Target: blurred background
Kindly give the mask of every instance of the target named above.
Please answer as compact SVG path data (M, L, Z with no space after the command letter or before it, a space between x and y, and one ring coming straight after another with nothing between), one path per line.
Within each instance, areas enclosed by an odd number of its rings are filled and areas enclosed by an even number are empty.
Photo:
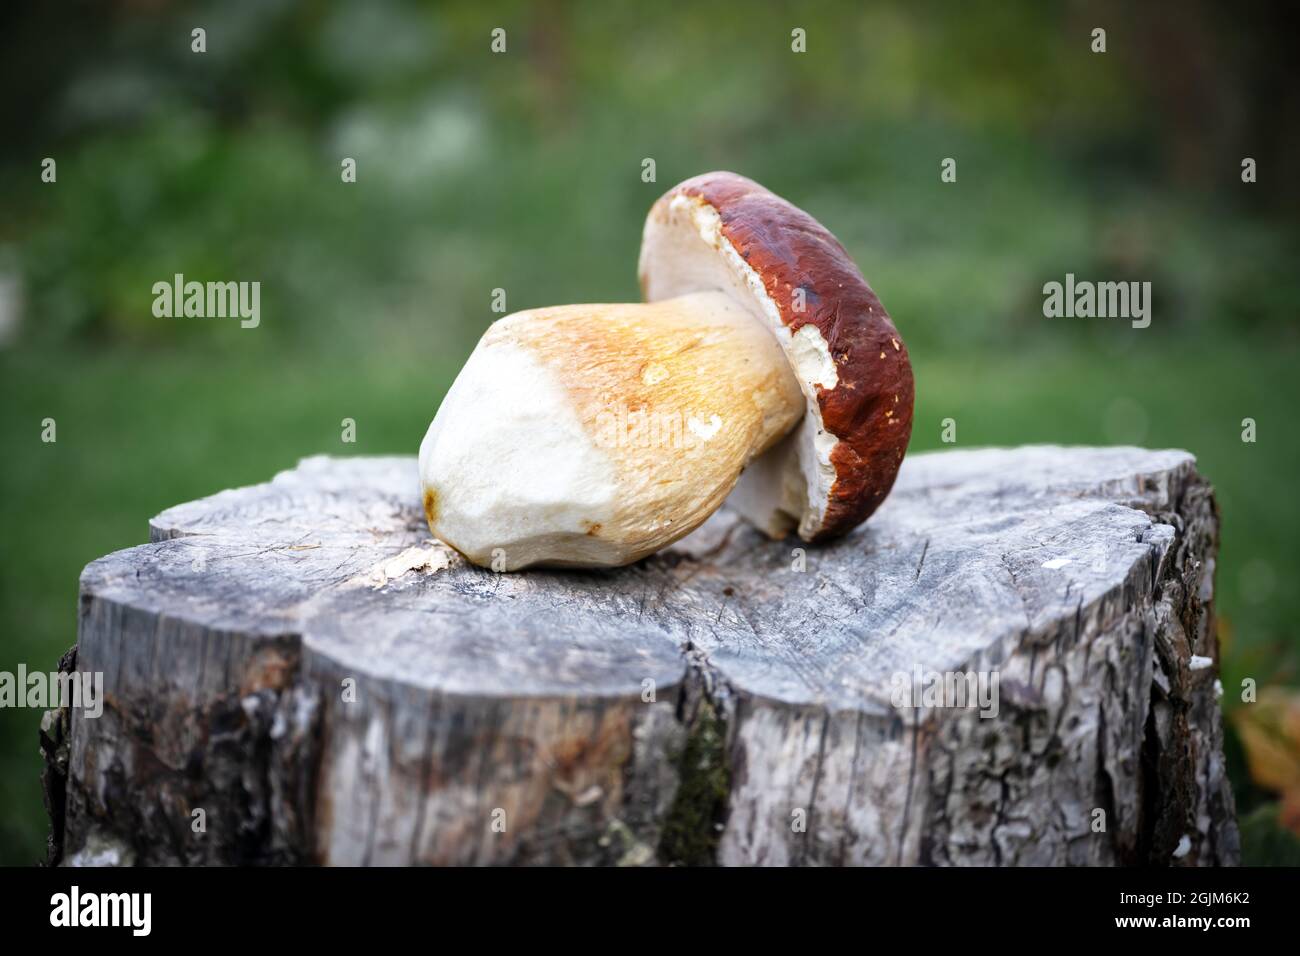
M147 541L147 519L167 506L268 477L309 454L414 453L447 386L490 321L492 289L505 288L510 310L581 301L634 301L640 225L651 201L682 178L720 167L749 175L819 217L844 243L893 315L910 348L919 385L912 451L941 447L941 420L956 419L958 446L1055 442L1187 447L1216 488L1224 525L1217 588L1230 759L1248 863L1300 862L1300 666L1297 524L1300 213L1300 81L1284 4L1003 2L986 4L471 3L109 0L19 3L0 6L0 671L51 669L76 638L78 572L97 556ZM28 864L44 856L36 710L0 709L0 862ZM1119 319L1044 319L1042 285L1070 272L1082 279L1151 281L1154 321L1142 331ZM190 279L261 281L261 322L154 318L152 285L178 273ZM957 182L940 182L940 161L957 159ZM341 183L342 158L357 160L357 182ZM1257 161L1258 182L1242 183L1242 158ZM341 419L356 420L356 444L342 443ZM507 52L490 52L490 32L505 29ZM791 52L792 29L806 30L807 53ZM41 442L43 419L56 419L57 443ZM207 53L191 52L193 28L205 29ZM44 158L56 159L57 182L40 181ZM1259 684L1258 703L1241 702L1245 679ZM1095 27L1106 29L1106 53L1090 51ZM643 159L655 159L657 183L641 182ZM1256 421L1257 441L1242 442L1244 418Z

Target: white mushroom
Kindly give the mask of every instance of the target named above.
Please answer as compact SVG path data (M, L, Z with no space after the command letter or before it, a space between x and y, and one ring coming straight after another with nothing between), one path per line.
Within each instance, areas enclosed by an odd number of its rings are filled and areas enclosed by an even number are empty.
M798 384L775 339L734 301L721 293L706 292L646 305L574 305L520 312L493 323L454 383L421 445L420 468L426 512L435 535L477 563L509 571L536 563L559 565L622 565L656 551L700 525L727 497L745 465L792 429L805 410Z

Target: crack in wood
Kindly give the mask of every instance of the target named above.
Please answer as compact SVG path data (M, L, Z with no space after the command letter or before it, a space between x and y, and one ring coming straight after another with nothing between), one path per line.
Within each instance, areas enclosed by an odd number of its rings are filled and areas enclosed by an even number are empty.
M620 571L497 575L458 563L435 575L401 574L377 590L346 586L358 572L426 542L412 459L310 459L271 482L172 508L150 522L152 543L92 562L82 576L78 667L104 672L112 705L100 720L70 719L63 831L68 854L113 844L138 863L649 863L654 862L905 864L1161 862L1175 829L1190 826L1194 849L1181 863L1233 863L1238 844L1211 670L1190 672L1190 653L1217 660L1208 574L1219 532L1212 492L1183 452L1041 447L910 456L883 509L852 536L807 550L814 571L792 570L788 542L769 542L724 513L667 552ZM892 679L914 671L998 671L1003 692L996 717L947 708L901 713L890 703ZM1039 568L1044 548L1056 554L1103 554L1106 560ZM202 840L190 832L188 812L203 805L217 828ZM1090 810L1106 808L1109 832L1091 833ZM340 699L342 678L355 680L356 704ZM493 809L507 809L507 831L492 832ZM807 810L806 832L791 828L792 810Z

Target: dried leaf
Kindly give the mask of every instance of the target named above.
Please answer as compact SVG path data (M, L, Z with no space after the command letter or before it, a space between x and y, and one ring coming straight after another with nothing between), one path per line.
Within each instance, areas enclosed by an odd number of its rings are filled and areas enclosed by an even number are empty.
M1234 720L1245 751L1247 763L1252 780L1263 788L1283 795L1282 823L1294 832L1300 833L1300 691L1288 688L1272 687L1262 689L1256 703L1244 706L1236 711Z

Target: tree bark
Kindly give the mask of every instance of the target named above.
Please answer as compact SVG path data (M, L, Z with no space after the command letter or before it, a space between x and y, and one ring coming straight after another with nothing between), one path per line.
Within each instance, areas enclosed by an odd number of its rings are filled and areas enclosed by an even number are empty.
M49 800L66 863L323 864L1232 864L1239 857L1235 814L1223 762L1212 585L1219 524L1212 492L1185 451L1030 447L911 455L886 506L856 533L825 546L769 541L724 511L670 550L620 571L499 574L472 567L428 537L412 458L311 458L266 484L222 493L168 510L151 521L151 543L98 559L82 573L77 669L103 673L107 700L102 716L59 715L67 793ZM910 694L966 674L997 695L976 708Z

